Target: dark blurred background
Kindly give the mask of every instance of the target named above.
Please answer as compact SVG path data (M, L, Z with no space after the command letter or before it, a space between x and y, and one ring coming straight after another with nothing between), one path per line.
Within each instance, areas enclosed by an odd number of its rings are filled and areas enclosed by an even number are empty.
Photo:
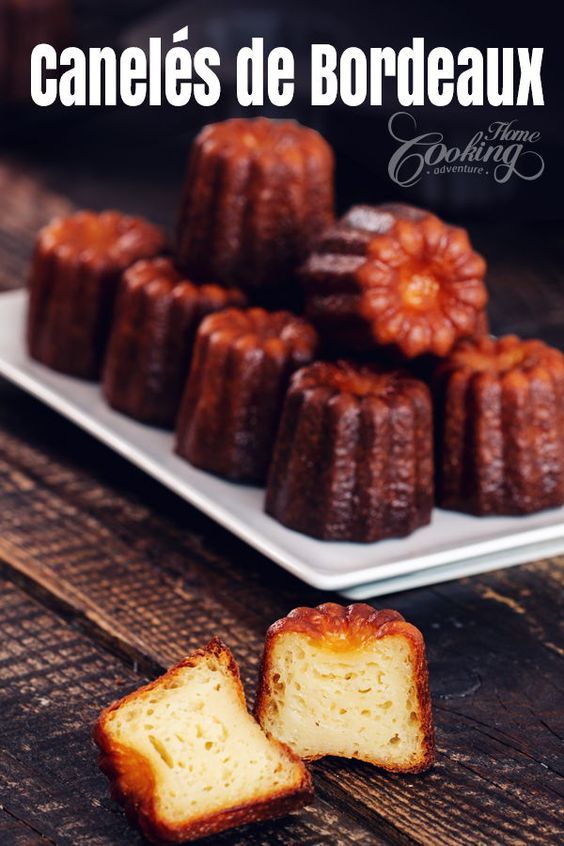
M186 107L39 108L31 104L3 108L1 133L3 148L49 169L51 180L58 180L80 205L91 203L91 188L102 177L114 180L117 199L126 207L131 191L149 196L156 217L169 224L190 138L204 123L243 113L234 92L234 56L255 35L265 36L265 47L290 46L296 58L296 97L287 109L266 108L254 110L274 116L288 115L319 129L338 150L338 201L342 208L354 201L399 198L434 208L447 216L483 219L545 220L561 217L564 120L560 36L556 4L533 3L521 11L518 4L431 2L375 2L371 0L280 0L274 3L251 0L184 0L172 4L156 0L66 0L72 13L73 42L81 45L146 46L149 35L161 35L170 47L172 32L186 24L190 24L189 50L209 43L221 52L222 95L217 107L203 108L190 104ZM459 174L428 177L409 190L397 187L387 175L387 163L396 145L387 131L388 116L399 109L390 86L384 107L309 106L309 43L326 41L341 49L349 45L402 47L415 36L425 36L427 49L446 45L455 53L464 46L543 46L544 107L411 107L422 131L443 131L448 145L464 145L477 130L486 128L491 120L518 118L518 127L542 132L537 148L547 165L541 179L529 183L515 176L502 186L491 178ZM19 6L55 6L63 0L18 0ZM41 39L39 28L29 34Z
M348 0L281 0L274 2L219 0L66 0L72 20L59 23L61 30L70 25L73 43L83 46L147 46L149 36L163 36L163 48L170 46L172 33L186 24L190 26L189 50L205 45L215 46L221 54L222 95L216 108L174 107L39 108L28 102L4 102L0 107L0 155L4 161L17 162L57 193L68 196L75 205L97 208L115 206L144 214L169 228L173 227L190 140L205 123L247 113L293 117L320 130L334 146L337 156L337 193L340 211L354 202L398 199L431 208L449 220L469 226L477 247L484 250L499 279L504 269L533 256L536 268L543 259L544 244L550 243L550 266L564 264L561 200L564 187L564 110L562 92L560 3L503 3ZM411 188L399 188L387 175L388 160L398 144L387 133L389 115L399 110L392 81L382 107L309 106L309 47L312 42L330 42L340 51L349 45L405 47L416 36L425 36L427 49L445 45L455 53L463 47L544 47L543 76L545 107L410 107L421 131L443 132L448 146L464 146L477 130L486 129L491 120L517 120L517 128L540 131L542 138L535 147L546 163L540 179L528 182L515 176L502 186L489 177L463 174L428 176ZM255 36L264 36L266 49L283 44L293 50L296 63L296 94L289 108L241 109L235 98L234 60L238 49ZM0 92L3 66L6 79L6 56L13 76L21 65L25 69L30 45L50 38L41 32L64 0L0 0ZM8 6L28 7L37 24L6 42ZM562 344L564 320L561 314L552 315L550 301L542 304L548 323L547 338ZM505 327L519 332L520 313L533 306L523 302ZM510 315L511 278L503 286L508 305L500 310Z

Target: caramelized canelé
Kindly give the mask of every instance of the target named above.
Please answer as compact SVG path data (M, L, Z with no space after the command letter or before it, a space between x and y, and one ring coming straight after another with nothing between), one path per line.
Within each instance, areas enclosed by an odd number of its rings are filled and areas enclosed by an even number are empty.
M236 118L205 127L196 138L191 151L178 227L177 249L179 262L193 278L240 286L264 301L288 302L291 298L296 269L306 257L316 237L333 219L333 153L326 141L315 131L291 121L276 121L261 117L253 119Z
M285 743L302 758L314 759L329 755L360 759L392 771L419 772L429 767L434 761L434 737L424 641L419 630L405 621L399 613L389 610L378 611L363 603L345 607L330 602L314 608L298 608L271 626L266 636L255 712L262 726L269 734Z
M69 217L56 220L42 229L38 235L29 278L30 298L27 331L28 347L32 357L49 367L67 374L87 379L97 379L100 373L112 320L116 295L122 272L138 259L152 257L166 250L166 240L163 231L141 218L124 215L116 211L101 212L81 211Z
M231 306L245 306L246 297L236 288L227 289L214 284L195 285L183 277L169 258L162 257L137 262L124 273L119 291L103 374L103 391L110 405L117 410L143 422L166 427L174 425L191 358L197 328L205 316Z
M521 340L515 336L507 336L497 339L487 338L459 343L450 356L439 368L434 378L437 432L438 503L445 508L483 515L496 514L524 514L564 504L564 354L538 340Z
M301 271L306 299L306 314L331 346L336 344L346 351L371 351L385 346L409 359L426 353L444 357L458 339L475 335L483 324L487 293L483 282L486 266L482 257L473 251L466 230L446 224L429 212L400 204L377 206L355 206L336 224L325 232Z
M359 366L346 362L329 363L317 362L294 374L286 398L267 484L266 512L291 529L323 539L371 542L390 537L406 535L430 521L433 498L432 415L429 391L425 384L399 371L385 372L371 366Z
M291 374L314 358L317 346L317 334L308 323L286 311L268 312L259 308L245 310L231 309L206 317L197 334L191 369L181 406L177 427L177 452L195 466L236 481L264 483L270 461L282 404Z

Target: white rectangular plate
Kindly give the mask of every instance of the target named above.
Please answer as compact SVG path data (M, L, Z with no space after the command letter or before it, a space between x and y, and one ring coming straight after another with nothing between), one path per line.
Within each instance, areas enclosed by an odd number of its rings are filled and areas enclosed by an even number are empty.
M24 291L0 294L0 375L27 391L90 433L306 583L321 589L346 591L349 596L359 598L446 580L522 562L542 555L543 549L550 549L550 553L564 552L564 508L525 517L481 518L435 509L431 524L406 538L367 545L319 541L289 530L263 513L263 489L229 483L192 467L173 454L173 435L141 424L109 409L102 399L98 386L55 373L30 360L25 351L24 325L27 296Z

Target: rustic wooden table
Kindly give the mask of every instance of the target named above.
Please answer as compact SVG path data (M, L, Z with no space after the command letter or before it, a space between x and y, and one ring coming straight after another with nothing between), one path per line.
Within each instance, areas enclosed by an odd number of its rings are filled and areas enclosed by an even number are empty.
M265 629L295 605L314 605L333 597L306 587L33 399L0 381L0 845L57 844L100 846L139 844L143 841L109 797L107 782L98 770L89 731L99 709L217 634L226 640L241 663L248 692L252 692ZM421 776L393 776L360 763L326 760L313 765L317 797L313 806L284 820L215 837L213 843L264 846L338 844L469 844L555 844L564 842L561 793L563 719L562 560L555 559L387 597L376 604L396 608L423 630L427 642L439 752L436 767ZM502 227L471 231L479 246L488 246L494 328L541 334L556 343L564 341L564 235L555 227ZM21 167L0 163L0 289L22 285L34 232L48 218L69 208L69 203Z

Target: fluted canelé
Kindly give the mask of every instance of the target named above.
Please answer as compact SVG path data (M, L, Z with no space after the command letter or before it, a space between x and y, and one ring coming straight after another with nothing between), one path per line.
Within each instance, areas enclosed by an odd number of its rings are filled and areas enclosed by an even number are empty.
M103 391L110 405L117 410L143 422L168 427L174 424L188 371L197 328L205 316L230 306L242 306L247 302L244 294L235 288L227 289L214 284L195 285L183 277L170 258L162 257L139 261L125 272L121 281L103 374Z
M317 336L314 329L305 321L285 311L268 312L258 307L246 310L229 309L207 317L198 330L189 378L183 398L177 426L177 452L195 466L233 480L258 483L264 482L270 461L282 404L291 374L297 369L313 360L317 347Z
M116 211L95 212L81 211L69 217L57 219L42 229L38 235L29 278L30 298L27 326L27 339L30 356L49 367L69 375L93 380L99 377L112 321L116 295L122 272L138 259L153 257L166 249L166 239L163 231L141 218L124 215Z
M334 363L317 362L295 373L287 394L267 484L266 512L291 529L322 539L372 542L388 537L404 536L430 521L433 498L432 414L430 394L425 384L399 371L383 372L372 366L358 366L343 361Z
M276 121L261 117L253 119L236 118L205 127L196 138L191 151L178 226L177 243L178 260L192 278L239 286L263 300L286 300L292 293L297 268L306 257L316 237L333 220L334 198L333 181L334 159L331 148L317 132L291 121Z
M538 340L522 340L515 336L460 342L446 361L438 367L434 383L437 427L438 502L442 507L481 515L500 514L516 515L564 505L564 354Z
M426 354L445 356L460 337L472 337L483 328L487 293L483 280L486 266L482 257L473 251L466 230L445 224L430 212L401 204L389 204L377 206L353 206L338 223L325 231L302 269L301 275L306 297L306 314L330 347L337 345L344 351L374 351L384 347L409 359Z

